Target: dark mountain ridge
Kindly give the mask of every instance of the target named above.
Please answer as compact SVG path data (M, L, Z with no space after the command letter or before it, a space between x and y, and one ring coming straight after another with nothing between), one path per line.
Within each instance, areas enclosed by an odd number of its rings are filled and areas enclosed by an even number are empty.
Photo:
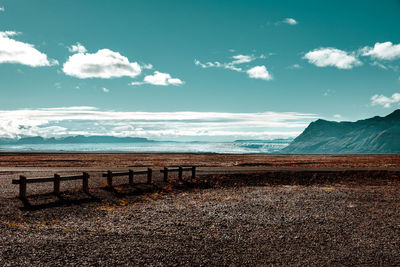
M375 117L354 122L335 122L320 119L310 124L291 144L280 151L282 153L302 153L329 154L344 153L342 154L377 153L400 154L400 109L399 109L384 117L375 116Z

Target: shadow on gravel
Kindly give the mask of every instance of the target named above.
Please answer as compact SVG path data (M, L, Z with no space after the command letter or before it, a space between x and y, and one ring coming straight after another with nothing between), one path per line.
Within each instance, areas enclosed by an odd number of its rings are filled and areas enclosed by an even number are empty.
M25 199L21 199L23 206L19 210L26 211L33 211L47 209L57 207L67 206L80 205L86 203L90 203L99 202L103 201L101 199L89 193L85 193L86 197L82 198L76 198L76 195L74 196L75 198L67 198L62 195L55 196L49 193L50 194L33 195ZM43 197L49 197L46 199L52 199L56 198L57 200L55 201L37 204L36 203L32 204L33 200L43 199Z
M115 197L120 198L122 198L128 196L132 196L143 195L147 193L152 193L156 191L160 190L158 186L154 184L149 185L149 184L138 183L133 185L125 184L120 184L117 186L112 187L104 186L101 189L107 192L108 192L112 193Z

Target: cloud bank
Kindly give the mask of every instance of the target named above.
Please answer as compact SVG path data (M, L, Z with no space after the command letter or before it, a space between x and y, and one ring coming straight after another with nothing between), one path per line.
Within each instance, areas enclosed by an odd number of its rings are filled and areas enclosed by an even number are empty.
M144 137L159 140L228 140L257 138L265 139L297 136L308 124L312 120L317 117L313 114L306 114L290 112L238 113L194 112L133 112L103 111L93 107L66 107L60 108L25 109L21 110L0 110L0 137L8 137L17 138L25 136L59 137L71 135L109 135L122 137L131 136Z
M58 63L56 60L47 58L47 55L37 50L32 44L26 43L12 39L11 37L18 35L19 33L12 31L5 31L0 33L0 63L9 63L20 64L29 66L34 67L39 67L57 65Z

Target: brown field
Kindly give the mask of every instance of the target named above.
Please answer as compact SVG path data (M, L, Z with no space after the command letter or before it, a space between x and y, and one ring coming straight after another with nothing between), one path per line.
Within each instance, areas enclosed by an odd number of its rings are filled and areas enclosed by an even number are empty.
M341 167L349 168L360 167L400 167L400 155L270 155L262 155L252 154L248 155L226 154L158 154L121 154L111 153L107 154L101 153L58 153L0 153L0 154L0 167L74 167L97 168L114 168L159 166L194 165L204 167L247 167L251 166L270 167Z
M92 154L0 153L0 266L137 265L272 265L319 266L323 265L400 266L400 155L228 155L206 154ZM56 172L62 175L75 174L87 170L90 175L90 195L80 191L81 182L62 182L61 196L52 196L52 184L28 184L28 204L16 198L19 186L11 184L11 180L23 174L29 177L50 177ZM115 179L115 189L104 189L105 179L100 176L104 170L141 170L152 166L154 174L154 185L139 184L145 181L145 177L136 177L136 186L128 186L125 177ZM191 182L185 173L185 182L177 181L174 175L168 184L163 182L159 170L164 166L198 166L198 177Z

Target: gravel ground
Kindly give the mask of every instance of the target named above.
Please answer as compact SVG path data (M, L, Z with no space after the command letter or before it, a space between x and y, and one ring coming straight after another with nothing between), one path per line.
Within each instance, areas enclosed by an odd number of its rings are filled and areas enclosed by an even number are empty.
M21 204L17 199L1 199L0 248L1 253L0 266L36 266L95 265L99 266L122 265L309 265L317 266L326 265L400 266L400 182L395 179L389 183L370 185L329 184L304 186L296 185L260 185L254 186L236 185L242 177L223 177L220 181L232 180L218 187L218 183L207 184L213 188L205 188L204 183L190 186L172 181L172 185L165 185L163 189L137 195L128 187L118 187L113 191L101 189L94 190L93 195L101 196L101 201L57 206L48 206L32 211L20 210ZM81 192L66 192L64 197L72 200L86 199ZM31 201L53 201L54 196L33 196Z
M140 159L137 155L95 154L84 155L60 154L0 154L0 266L110 266L119 265L132 266L143 265L158 266L173 265L252 266L257 265L282 266L400 266L400 181L399 177L400 157L387 155L347 156L313 156L223 155L146 155ZM163 183L159 174L155 176L156 185L117 186L111 190L103 187L104 179L100 177L101 172L109 168L118 169L151 167L155 168L166 165L179 165L184 158L187 166L199 161L205 167L199 168L199 177L192 183L173 180L168 183ZM62 193L59 197L42 193L51 192L52 184L28 184L29 206L25 206L16 196L18 187L10 184L12 178L24 173L29 177L51 176L56 171L66 175L86 170L91 173L90 195L80 192L80 183L61 183ZM126 182L123 177L117 179L115 185ZM318 168L334 168L327 171L317 172ZM145 181L143 176L138 182Z

